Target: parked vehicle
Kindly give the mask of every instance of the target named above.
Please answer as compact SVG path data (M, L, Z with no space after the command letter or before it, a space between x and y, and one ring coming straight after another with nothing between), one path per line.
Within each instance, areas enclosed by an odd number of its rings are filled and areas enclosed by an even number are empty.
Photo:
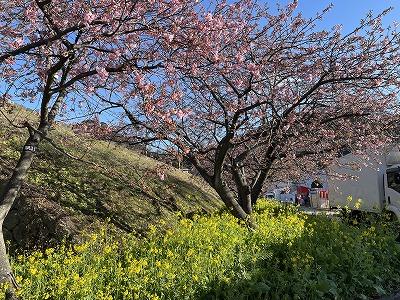
M328 196L328 192L326 189L326 175L321 175L316 178L308 178L310 179L294 182L280 182L276 184L274 188L268 191L265 195L266 198L274 199L278 201L296 204L303 206L310 206L316 208L329 208L328 202L327 200Z
M330 207L347 207L352 210L372 212L381 212L385 210L391 213L400 221L400 152L398 146L384 155L378 156L371 155L367 160L363 157L352 154L347 154L341 158L341 167L336 167L333 169L336 173L347 176L345 180L330 176L328 178L329 197Z
M268 198L275 199L282 202L295 203L296 195L296 194L287 190L287 188L277 188L265 194L265 197Z

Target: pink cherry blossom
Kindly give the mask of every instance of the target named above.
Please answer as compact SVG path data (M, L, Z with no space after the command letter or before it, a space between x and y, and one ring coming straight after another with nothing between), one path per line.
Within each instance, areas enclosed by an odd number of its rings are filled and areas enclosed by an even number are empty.
M180 110L179 109L176 113L176 114L178 118L182 118L186 116L186 113L184 111Z
M101 81L101 82L105 82L107 79L109 75L109 74L105 68L103 67L99 67L95 69L97 70L96 71Z
M172 42L174 38L174 34L167 34L167 36L166 37L168 42L171 43Z
M83 19L85 23L85 24L89 25L90 24L96 19L96 15L91 12L88 12L84 15Z
M25 14L26 18L29 19L32 24L36 24L38 17L38 10L36 6L37 5L31 5L26 9Z

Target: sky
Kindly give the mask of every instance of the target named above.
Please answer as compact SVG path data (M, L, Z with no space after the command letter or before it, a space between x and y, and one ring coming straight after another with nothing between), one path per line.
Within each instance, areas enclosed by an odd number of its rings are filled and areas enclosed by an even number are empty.
M298 6L297 11L302 13L305 17L311 17L326 7L331 3L334 5L332 9L320 23L319 29L328 29L337 24L343 24L343 32L349 32L358 25L360 20L370 11L373 11L375 15L389 7L393 7L393 9L383 20L383 25L388 25L396 21L400 22L400 0L322 0L298 0ZM279 0L278 3L282 4L286 4L290 2L290 0ZM272 6L273 1L264 1ZM261 3L264 0L260 0Z

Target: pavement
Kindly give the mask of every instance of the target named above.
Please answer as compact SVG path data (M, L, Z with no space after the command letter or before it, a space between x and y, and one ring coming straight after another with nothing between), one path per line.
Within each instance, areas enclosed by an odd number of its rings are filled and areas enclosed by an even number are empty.
M331 209L319 208L307 207L301 206L300 205L299 210L306 214L311 215L325 215L329 217L336 217L340 215L340 210L336 209Z

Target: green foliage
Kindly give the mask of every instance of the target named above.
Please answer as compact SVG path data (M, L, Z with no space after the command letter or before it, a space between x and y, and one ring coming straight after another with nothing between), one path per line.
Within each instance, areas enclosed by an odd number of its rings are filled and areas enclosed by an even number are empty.
M325 217L307 216L299 212L292 206L285 206L269 201L259 201L254 216L259 226L256 230L250 230L227 213L211 216L194 216L193 220L183 218L171 224L161 223L150 227L145 237L138 239L131 235L119 238L111 237L105 230L90 237L87 242L70 247L66 246L16 257L13 264L17 280L21 287L18 293L25 299L348 299L365 298L389 293L400 286L400 246L395 243L393 231L382 222L365 226L352 226L337 220L330 220ZM167 224L170 229L161 231Z

